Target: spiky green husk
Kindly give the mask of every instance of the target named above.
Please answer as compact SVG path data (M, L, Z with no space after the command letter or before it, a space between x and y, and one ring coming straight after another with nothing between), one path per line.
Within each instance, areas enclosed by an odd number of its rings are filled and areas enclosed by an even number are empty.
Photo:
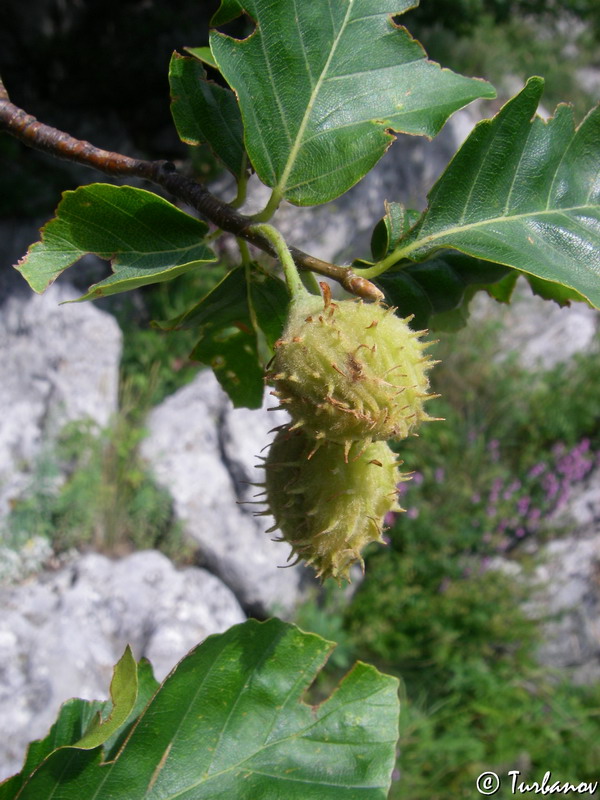
M270 448L264 465L266 472L266 500L283 539L290 544L295 555L313 566L320 578L349 579L349 568L357 561L362 564L361 551L371 541L381 541L384 518L389 511L402 511L397 501L397 484L404 479L398 468L396 455L385 442L375 442L365 447L362 443L352 444L345 460L343 446L337 443L325 442L315 451L315 443L299 430L291 431L286 428L278 433Z
M422 422L432 418L425 412L424 403L430 398L427 372L433 362L424 355L426 345L404 320L394 315L393 309L378 304L352 300L332 302L309 296L293 303L286 328L281 339L276 345L275 355L266 379L275 386L274 394L290 414L295 425L317 440L333 441L347 445L352 442L405 438Z

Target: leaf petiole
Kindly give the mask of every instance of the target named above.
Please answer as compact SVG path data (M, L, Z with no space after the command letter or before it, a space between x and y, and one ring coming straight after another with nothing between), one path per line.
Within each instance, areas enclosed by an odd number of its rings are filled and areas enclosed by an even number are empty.
M267 224L252 225L248 230L255 232L268 240L275 250L283 268L285 279L292 298L296 298L309 293L302 282L290 251L284 238L278 230L272 226Z
M246 268L251 262L251 258L249 249L247 243L242 239L238 237L236 240L238 246L241 254L242 263Z
M247 161L248 161L246 153L244 153L242 159L242 168L241 175L237 183L237 193L235 199L229 204L233 208L239 208L245 203L247 195L248 176Z
M253 221L258 222L268 222L273 216L277 210L282 200L282 195L274 189L265 207L259 212L252 217Z
M354 267L354 271L361 277L369 280L377 277L386 272L401 261L405 259L408 251L416 248L410 247L399 247L383 259L372 266L367 268L360 268Z

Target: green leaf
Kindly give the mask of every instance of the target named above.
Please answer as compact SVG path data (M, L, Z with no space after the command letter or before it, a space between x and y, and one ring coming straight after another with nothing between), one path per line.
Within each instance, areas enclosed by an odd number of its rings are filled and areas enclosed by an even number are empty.
M290 299L286 284L280 279L261 271L253 270L250 285L250 297L258 325L264 334L268 345L272 349L276 341L280 338L287 319L287 311Z
M202 242L209 228L206 224L184 213L162 198L150 192L130 187L105 184L92 184L65 193L56 211L56 216L43 227L40 241L32 245L16 267L36 292L42 292L66 269L89 252L107 260L111 259L114 275L92 286L80 300L93 299L168 280L191 269L216 260L214 252Z
M472 288L488 290L514 271L503 266L478 259L456 252L447 251L421 263L404 263L403 268L389 271L374 279L374 283L383 291L389 304L397 307L399 316L415 315L410 325L417 330L428 328L448 330L446 322L450 321L453 330L460 326L457 321L467 319L466 306L473 295ZM446 316L450 312L456 312L462 308L460 315Z
M32 742L29 746L22 770L0 785L0 800L14 800L18 792L36 768L52 753L61 748L74 746L83 750L93 749L100 744L104 745L105 761L114 757L124 739L158 687L149 663L143 659L137 666L128 647L121 660L115 667L110 689L112 701L88 701L77 698L69 700L62 705L57 719L44 739Z
M156 327L168 330L184 328L197 328L202 335L189 357L211 367L220 383L236 407L259 408L262 404L264 390L263 369L259 361L257 338L249 305L248 287L244 267L239 267L229 272L201 301L172 321L155 323Z
M68 747L52 753L24 785L18 800L79 800L92 797L120 800L184 798L188 800L259 800L263 798L284 798L288 800L385 800L389 788L398 731L397 679L380 674L375 668L358 662L331 696L319 706L307 706L301 699L327 658L333 644L275 619L260 623L252 619L222 634L210 636L179 663L162 685L137 722L125 744L112 762L101 764L101 749L87 751Z
M242 276L230 278L223 288L229 291L232 281L236 280L238 293L244 292L243 300L235 307L222 307L220 291L208 295L203 302L203 320L202 335L190 354L190 358L210 366L222 387L226 391L235 407L259 408L262 404L264 391L263 370L259 360L257 339L248 307L246 286Z
M411 209L407 209L400 203L391 203L384 201L386 212L384 216L376 225L373 232L371 242L371 250L374 259L381 260L396 248L401 240L421 216L419 212Z
M222 319L228 322L239 316L244 317L247 313L247 293L245 281L245 272L243 267L237 267L230 271L197 303L178 316L168 321L153 321L153 326L162 330L198 329Z
M576 291L566 286L543 280L532 275L527 275L528 282L534 294L535 294L546 300L552 300L561 306L569 306L572 301L586 302L586 298Z
M211 23L218 26L246 12L257 25L252 35L240 41L215 31L211 32L210 47L221 72L238 96L244 125L247 154L262 181L274 189L274 197L300 205L320 204L339 196L364 176L384 153L394 139L391 130L433 137L452 113L478 97L494 97L494 90L487 82L462 77L427 60L423 48L402 28L395 25L391 18L416 5L416 0L323 0L319 2L299 2L295 0L223 0Z
M218 71L218 67L213 57L212 52L208 46L202 47L188 47L182 48L196 59L210 67Z
M154 326L164 330L183 329L198 329L202 335L189 357L210 367L236 407L259 408L262 404L264 389L264 365L271 357L274 344L280 336L286 320L289 297L285 282L267 273L255 264L250 271L240 266L231 271L200 301L175 319L165 322L154 322ZM259 329L263 335L270 352L261 359L258 334Z
M112 760L117 754L130 731L160 685L154 677L152 665L143 657L137 665L137 696L129 715L123 724L109 737L105 740L104 745L105 761Z
M600 106L596 107L575 129L572 107L558 106L555 117L546 122L534 116L543 87L542 79L532 77L521 93L504 106L495 118L478 124L429 194L429 204L420 221L396 250L397 258L422 259L438 249L451 247L477 257L516 268L543 280L569 287L584 296L596 307L600 305Z
M215 154L238 179L244 174L246 162L243 140L243 128L238 103L232 91L208 80L204 69L198 60L181 56L175 52L172 56L169 69L169 78L172 102L171 111L179 136L187 144L196 145L207 142Z
M104 719L101 713L97 713L82 738L75 743L77 747L85 749L92 749L105 742L118 731L128 718L135 704L137 696L137 664L128 645L122 657L115 667L110 688L111 702L111 709L108 717Z
M264 388L263 371L259 363L257 341L250 317L237 318L234 324L228 325L223 321L208 328L190 354L191 359L211 366L219 382L230 398L235 407L260 408L262 404Z
M505 276L505 277L493 284L486 285L485 288L489 295L501 303L507 304L510 303L515 286L520 273L515 270L510 270Z
M60 709L58 718L44 739L34 741L30 743L21 772L17 774L0 784L0 800L14 800L22 786L35 769L54 751L61 747L74 744L82 736L92 719L99 713L104 713L109 704L96 701L87 701L77 698L65 702Z

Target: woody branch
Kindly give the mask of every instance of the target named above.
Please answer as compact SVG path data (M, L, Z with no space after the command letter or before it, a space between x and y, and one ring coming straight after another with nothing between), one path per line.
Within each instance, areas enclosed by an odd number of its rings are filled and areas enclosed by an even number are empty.
M108 175L143 178L160 186L176 198L187 203L201 215L221 229L243 239L272 256L276 256L272 244L255 227L252 219L240 213L208 191L204 185L179 173L171 162L163 160L148 161L101 149L86 141L77 139L62 131L40 122L34 117L12 103L0 77L0 129L13 136L28 146L59 158L94 168ZM356 275L351 268L339 266L314 257L295 247L290 247L290 252L298 268L315 272L339 282L342 287L351 293L369 300L383 299L383 295L376 286L369 281Z

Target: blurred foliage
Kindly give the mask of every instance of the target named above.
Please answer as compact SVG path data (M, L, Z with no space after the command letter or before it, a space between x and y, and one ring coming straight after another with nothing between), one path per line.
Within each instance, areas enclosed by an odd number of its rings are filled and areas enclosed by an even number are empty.
M411 21L418 26L438 25L449 30L467 33L472 33L480 22L487 17L497 24L505 23L511 20L530 17L540 20L553 20L570 14L584 21L600 27L600 9L596 0L437 0L423 0L417 8L409 12Z
M543 512L522 538L514 527L497 534L498 515L487 514L495 482L503 482L496 503L501 513L524 498L520 489L503 495L517 479L531 493L530 470L543 462L574 489L585 468L597 465L600 442L600 360L596 349L548 371L524 370L515 358L503 352L499 324L481 320L437 345L435 355L443 361L432 373L434 388L444 396L430 404L431 413L447 421L423 426L418 438L406 440L399 449L406 470L413 471L412 481L402 484L401 503L405 509L387 533L388 547L373 545L366 553L365 578L346 605L329 586L300 610L298 619L303 627L341 641L340 653L315 691L318 698L334 685L335 678L358 657L402 678L403 696L398 762L391 800L436 800L474 797L476 776L488 769L505 775L511 769L520 769L525 777L540 780L548 768L556 778L577 775L577 781L596 780L600 753L600 686L576 687L534 660L540 624L522 611L532 588L512 571L524 576L535 563L535 555L520 542L539 542L562 533L557 521L544 520L544 486L522 510L525 517L537 505ZM512 567L498 571L494 557L507 558Z
M475 782L480 773L492 769L503 778L504 788L496 797L507 798L512 796L507 771L515 769L521 772L520 781L541 781L546 771L551 768L553 780L594 782L597 778L597 767L600 756L599 741L600 686L579 687L557 682L542 670L524 669L520 664L505 670L488 670L467 659L462 672L465 683L474 689L476 696L456 688L435 706L428 705L424 699L411 699L405 692L400 719L400 756L395 782L389 795L389 800L445 800L450 797L468 800L476 795ZM533 792L519 792L519 797L532 798L540 796Z
M402 16L401 21L423 44L432 59L457 71L486 78L499 88L500 97L505 99L516 91L515 81L522 85L531 75L541 75L545 81L544 107L551 113L559 102L571 102L581 117L598 100L598 96L591 96L582 86L576 70L593 66L600 67L598 58L600 39L600 4L594 0L548 3L535 0L465 0L436 0L436 2L422 2L419 7Z

